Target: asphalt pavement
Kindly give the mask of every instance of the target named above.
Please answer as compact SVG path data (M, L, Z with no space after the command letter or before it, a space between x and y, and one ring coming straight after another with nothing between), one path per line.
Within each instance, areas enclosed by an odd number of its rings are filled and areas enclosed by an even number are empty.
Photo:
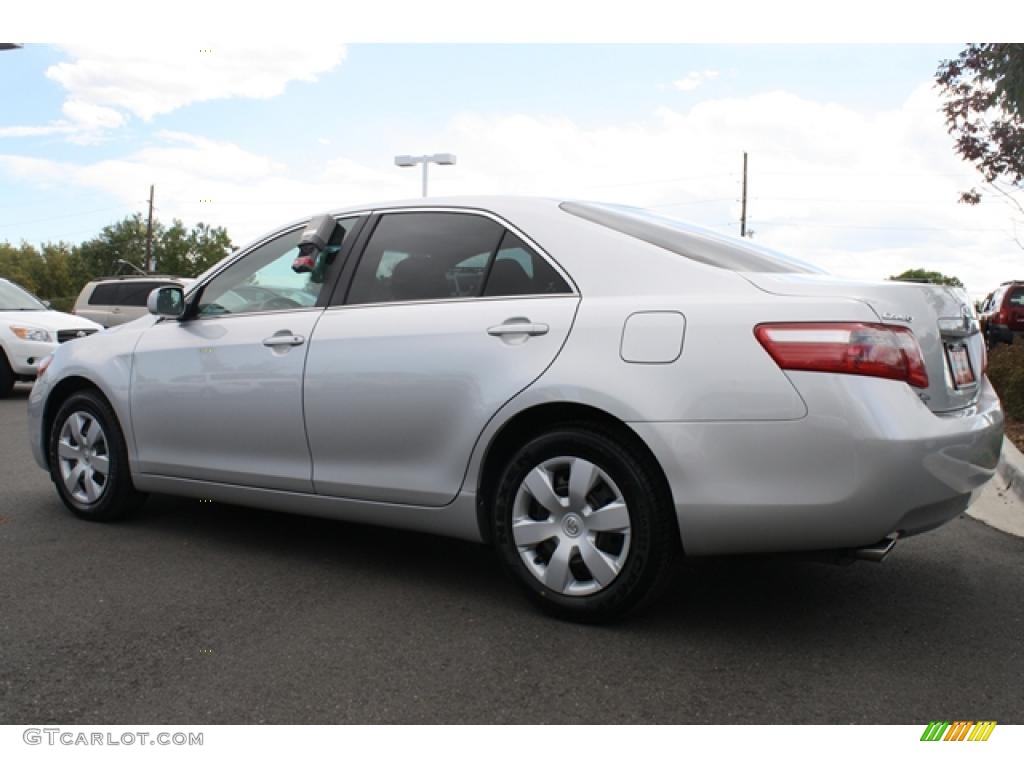
M20 386L12 398L0 401L0 723L456 723L925 723L942 718L1024 723L1024 542L967 517L899 544L886 563L841 566L783 558L753 557L695 560L682 567L666 599L644 616L607 628L562 623L535 612L485 547L423 535L165 497L152 497L138 515L123 524L89 524L71 516L31 457L26 436L26 389Z

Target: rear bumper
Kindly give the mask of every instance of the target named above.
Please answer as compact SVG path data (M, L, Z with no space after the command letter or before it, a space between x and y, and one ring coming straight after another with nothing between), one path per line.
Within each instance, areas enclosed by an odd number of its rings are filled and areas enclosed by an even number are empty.
M972 407L940 416L929 411L906 384L879 379L792 371L789 376L809 407L807 416L799 420L767 422L648 422L629 425L648 443L665 471L672 490L684 548L690 555L853 548L876 542L894 532L906 537L935 527L965 511L975 493L995 472L1002 444L1003 416L998 399L986 378Z

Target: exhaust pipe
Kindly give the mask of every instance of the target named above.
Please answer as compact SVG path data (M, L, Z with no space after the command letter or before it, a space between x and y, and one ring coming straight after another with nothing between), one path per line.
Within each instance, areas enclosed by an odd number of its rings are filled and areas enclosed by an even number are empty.
M854 559L865 560L873 562L881 562L890 553L897 543L897 534L893 534L884 538L880 541L871 545L851 550L850 554Z

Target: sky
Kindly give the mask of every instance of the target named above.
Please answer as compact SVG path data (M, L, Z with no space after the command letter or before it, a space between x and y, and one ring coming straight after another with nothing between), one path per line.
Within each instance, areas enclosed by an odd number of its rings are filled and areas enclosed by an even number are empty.
M394 167L395 154L454 153L456 166L430 168L430 194L519 194L617 202L645 207L722 232L739 235L743 152L748 152L748 225L755 241L850 277L881 279L917 266L959 276L973 296L982 297L1001 281L1023 277L1024 216L992 193L975 207L958 204L959 193L981 182L976 171L955 156L932 80L939 61L956 55L961 45L659 44L302 44L250 47L156 43L133 46L118 42L56 45L29 44L0 54L0 242L83 241L131 212L144 211L150 184L155 186L156 218L225 226L237 246L300 216L347 205L419 196L420 170Z

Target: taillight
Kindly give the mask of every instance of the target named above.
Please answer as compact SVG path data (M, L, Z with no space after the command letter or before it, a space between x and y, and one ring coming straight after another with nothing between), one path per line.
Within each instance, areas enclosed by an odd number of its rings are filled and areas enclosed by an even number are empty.
M1001 306L997 313L997 324L1003 326L1009 326L1009 314L1008 310L1005 306Z
M924 388L928 387L928 378L920 348L912 330L902 326L866 323L770 323L756 326L754 335L781 369L840 373L878 377L903 381L915 387Z

